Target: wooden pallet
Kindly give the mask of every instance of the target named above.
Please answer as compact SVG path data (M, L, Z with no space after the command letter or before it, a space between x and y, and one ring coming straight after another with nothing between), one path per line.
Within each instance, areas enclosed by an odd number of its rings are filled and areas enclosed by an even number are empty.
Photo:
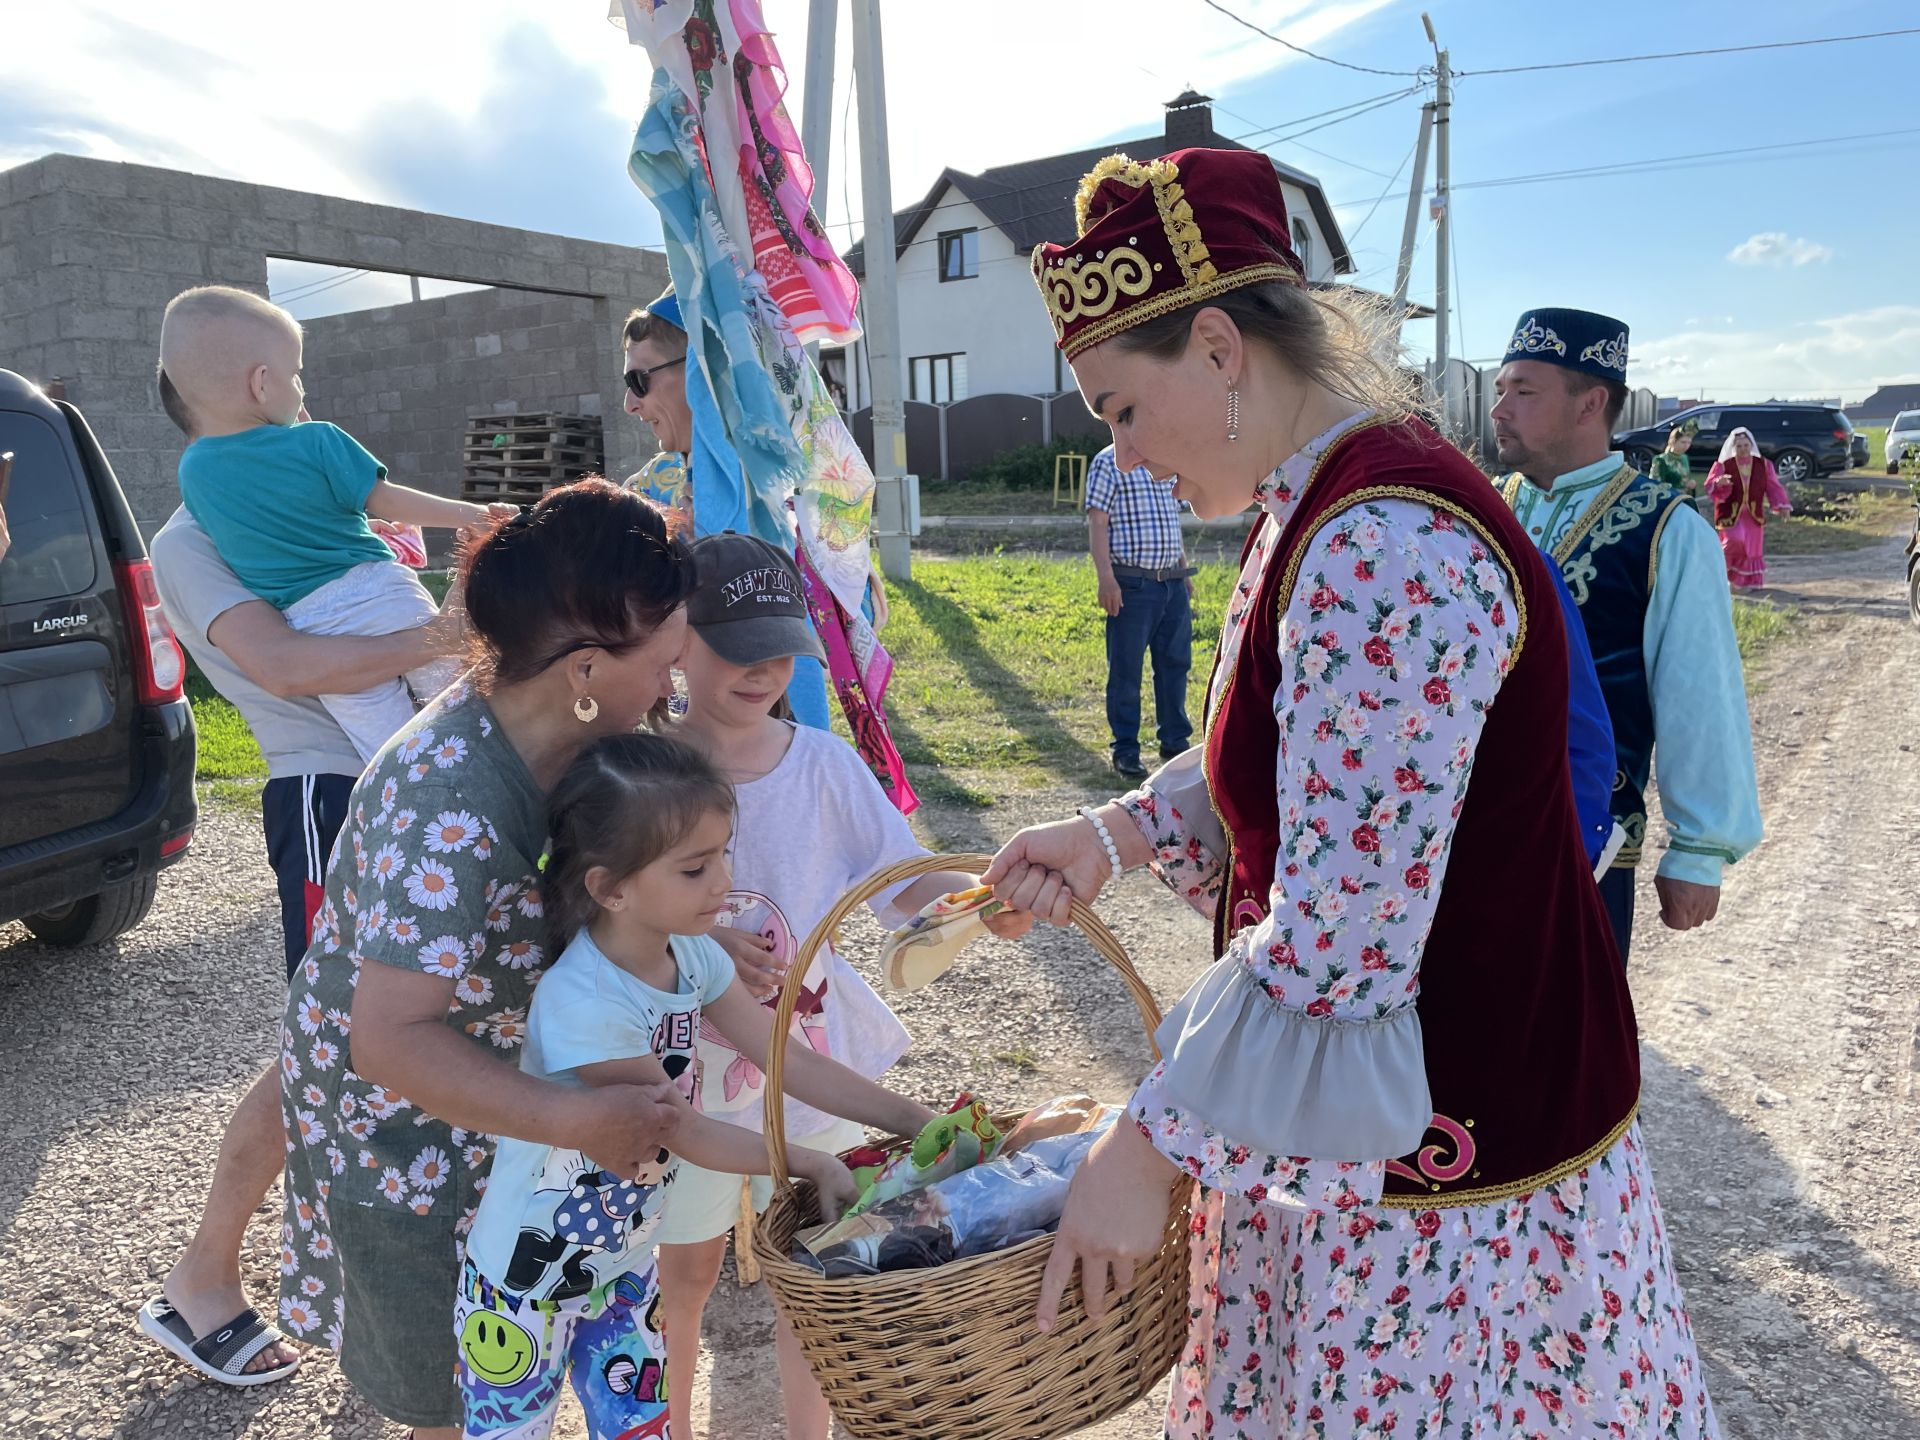
M461 499L480 503L497 502L528 504L536 502L548 491L595 472L582 468L576 472L558 475L546 474L523 474L507 476L478 476L470 474L462 478Z
M466 465L598 463L603 453L601 445L515 444L502 446L486 445L468 445L463 452Z

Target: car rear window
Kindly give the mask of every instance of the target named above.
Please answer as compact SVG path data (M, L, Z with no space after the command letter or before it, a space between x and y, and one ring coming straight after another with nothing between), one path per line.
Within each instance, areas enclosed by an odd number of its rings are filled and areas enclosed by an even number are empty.
M86 492L69 448L58 431L38 416L12 411L0 411L0 453L12 451L13 465L3 507L12 545L0 563L0 605L38 602L86 592L95 582L95 557Z

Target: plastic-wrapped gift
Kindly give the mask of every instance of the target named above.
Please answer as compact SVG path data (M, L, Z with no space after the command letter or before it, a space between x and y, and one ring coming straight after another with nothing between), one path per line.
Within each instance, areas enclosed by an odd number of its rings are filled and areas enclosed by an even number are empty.
M938 897L891 935L882 950L881 961L886 987L896 991L909 991L928 985L954 963L963 947L986 932L985 920L1003 907L986 886L977 886Z
M831 1277L923 1268L1006 1248L1047 1233L1059 1225L1071 1177L1097 1138L1113 1125L1117 1111L1106 1110L1092 1128L1038 1138L1018 1152L977 1166L917 1190L895 1196L862 1214L851 1214L834 1223L801 1231L795 1238L793 1258Z
M847 1157L863 1193L847 1213L857 1214L871 1206L978 1165L995 1154L1003 1136L984 1104L963 1093L950 1111L930 1122L908 1147L894 1152L860 1151Z

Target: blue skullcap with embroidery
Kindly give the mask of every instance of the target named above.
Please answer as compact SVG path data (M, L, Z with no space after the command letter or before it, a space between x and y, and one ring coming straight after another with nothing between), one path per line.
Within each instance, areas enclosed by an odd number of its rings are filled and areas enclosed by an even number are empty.
M1626 382L1629 331L1624 322L1602 314L1567 308L1542 308L1526 311L1519 319L1504 353L1504 361L1530 360L1556 365L1605 381Z

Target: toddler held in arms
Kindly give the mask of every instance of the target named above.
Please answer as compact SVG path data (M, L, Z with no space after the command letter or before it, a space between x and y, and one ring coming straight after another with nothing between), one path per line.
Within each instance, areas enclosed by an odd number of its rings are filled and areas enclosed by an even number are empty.
M289 625L306 634L376 636L425 625L439 614L434 600L369 525L369 517L401 524L454 529L514 508L445 499L390 482L386 467L340 427L302 419L302 329L287 312L256 295L233 287L211 286L185 291L170 302L162 325L159 381L166 410L190 439L178 470L183 503L243 585L282 611ZM441 661L363 692L318 696L367 761L411 719L416 695L423 703L451 683L459 667Z

